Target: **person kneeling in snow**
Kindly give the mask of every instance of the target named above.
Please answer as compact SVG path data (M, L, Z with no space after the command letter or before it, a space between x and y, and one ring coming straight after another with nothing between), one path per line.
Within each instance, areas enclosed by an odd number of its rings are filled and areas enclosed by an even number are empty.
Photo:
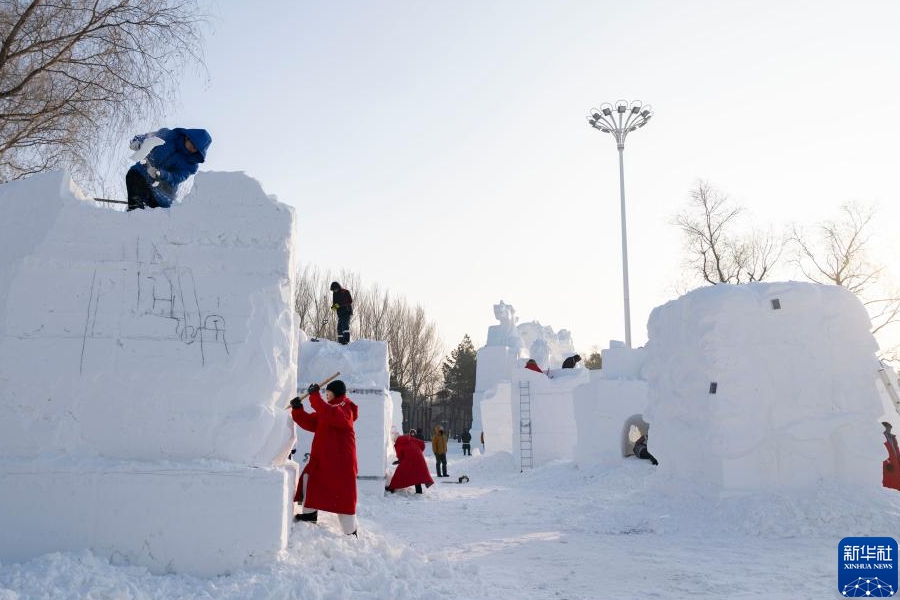
M308 463L301 474L294 500L302 505L302 512L295 516L295 521L316 522L318 510L336 513L343 532L348 535L356 535L357 529L356 507L357 497L356 478L358 472L354 424L358 416L358 408L346 395L346 385L340 380L335 380L326 385L326 399L321 398L319 384L311 384L308 389L310 404L315 412L307 413L299 396L291 401L293 419L301 428L314 433Z
M133 165L126 174L126 183L128 199L128 211L147 208L169 207L176 197L178 186L197 172L199 164L204 162L207 151L211 143L211 137L206 130L177 128L172 130L164 128L154 132L135 136L130 143L130 149L138 151L146 139L152 136L162 140L163 144L155 146L143 160Z
M657 459L652 455L648 451L647 441L648 439L647 435L643 435L634 443L633 451L636 456L641 459L649 459L653 465L658 465Z
M414 436L416 432L413 428L408 435L399 436L394 443L395 451L398 461L397 468L388 486L385 487L386 491L393 493L397 489L414 486L417 494L422 494L422 484L429 488L434 482L429 471L424 455L425 445L424 441Z

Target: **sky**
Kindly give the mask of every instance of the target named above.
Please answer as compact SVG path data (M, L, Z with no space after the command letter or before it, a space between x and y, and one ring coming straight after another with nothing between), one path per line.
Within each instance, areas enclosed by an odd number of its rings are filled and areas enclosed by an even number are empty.
M644 344L649 311L694 286L685 278L682 238L672 223L698 179L706 180L747 208L746 223L780 230L792 223L810 225L837 214L839 205L853 199L877 206L880 220L875 242L889 270L899 249L889 227L899 216L896 170L900 133L898 77L900 5L888 1L835 2L665 1L609 2L560 1L340 2L275 1L256 3L222 0L209 5L211 27L205 45L206 72L186 71L179 105L147 126L205 127L213 137L205 169L245 172L261 182L266 192L295 207L298 223L297 259L329 270L347 269L425 309L450 350L468 333L477 347L483 344L498 300L514 305L519 319L571 330L578 351L624 339L618 160L614 139L591 128L584 117L592 107L622 99L651 103L655 114L648 125L628 136L624 158L633 346Z

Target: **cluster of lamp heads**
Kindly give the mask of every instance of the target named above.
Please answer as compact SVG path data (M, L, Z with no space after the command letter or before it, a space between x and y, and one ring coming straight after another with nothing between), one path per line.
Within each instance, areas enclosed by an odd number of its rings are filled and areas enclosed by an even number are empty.
M589 114L586 118L591 126L601 131L609 133L617 133L630 132L645 125L653 115L652 106L644 105L638 100L630 102L623 100L618 100L615 104L605 103L598 108L592 108ZM618 114L618 123L615 121Z

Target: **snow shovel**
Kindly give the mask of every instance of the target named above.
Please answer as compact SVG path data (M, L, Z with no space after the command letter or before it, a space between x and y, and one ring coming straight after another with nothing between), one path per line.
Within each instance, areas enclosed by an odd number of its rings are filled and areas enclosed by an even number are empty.
M323 387L333 380L337 378L340 374L339 370L321 382L319 384L320 388ZM310 393L306 392L299 396L300 400L302 400L308 397ZM290 409L292 405L288 404L284 409Z
M461 484L469 482L469 477L466 475L461 475L456 482L450 481L444 481L441 483L450 484Z

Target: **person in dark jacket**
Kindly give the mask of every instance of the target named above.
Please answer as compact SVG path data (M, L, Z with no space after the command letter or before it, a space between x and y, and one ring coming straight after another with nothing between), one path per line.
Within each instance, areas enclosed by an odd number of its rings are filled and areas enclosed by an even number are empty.
M337 312L337 341L344 346L350 342L350 321L353 313L352 304L352 297L350 291L342 287L337 281L331 283L330 288L333 294L333 303L331 309Z
M356 476L358 472L354 424L358 416L358 408L346 395L346 386L342 380L335 380L326 385L326 398L322 398L318 384L309 385L309 402L315 412L306 412L299 396L291 401L293 419L301 428L314 433L309 459L301 474L294 500L302 503L302 512L295 516L295 521L316 522L318 510L336 513L343 532L348 535L355 535L357 530L356 506L357 500Z
M562 365L562 369L574 369L577 363L583 359L577 354L569 357L565 359Z
M648 439L647 435L643 435L634 443L633 452L638 458L650 460L651 464L658 465L657 459L651 454L648 451L647 441Z
M466 429L461 435L462 446L463 454L466 455L471 456L471 441L472 437L470 432Z
M436 424L434 427L434 434L431 441L433 453L436 459L436 465L437 477L447 477L447 439L441 426Z
M390 482L385 490L392 493L398 489L414 486L417 494L422 494L422 485L429 487L435 482L430 475L424 455L425 445L424 441L415 437L415 430L411 430L408 435L399 436L394 444L397 461L397 467Z
M128 211L147 208L169 207L176 198L178 187L198 170L198 165L205 161L207 151L211 143L211 137L206 130L178 128L172 129L163 128L155 132L134 136L129 147L137 151L145 141L152 136L162 141L162 145L156 145L143 160L133 165L126 174L126 183L128 199Z

